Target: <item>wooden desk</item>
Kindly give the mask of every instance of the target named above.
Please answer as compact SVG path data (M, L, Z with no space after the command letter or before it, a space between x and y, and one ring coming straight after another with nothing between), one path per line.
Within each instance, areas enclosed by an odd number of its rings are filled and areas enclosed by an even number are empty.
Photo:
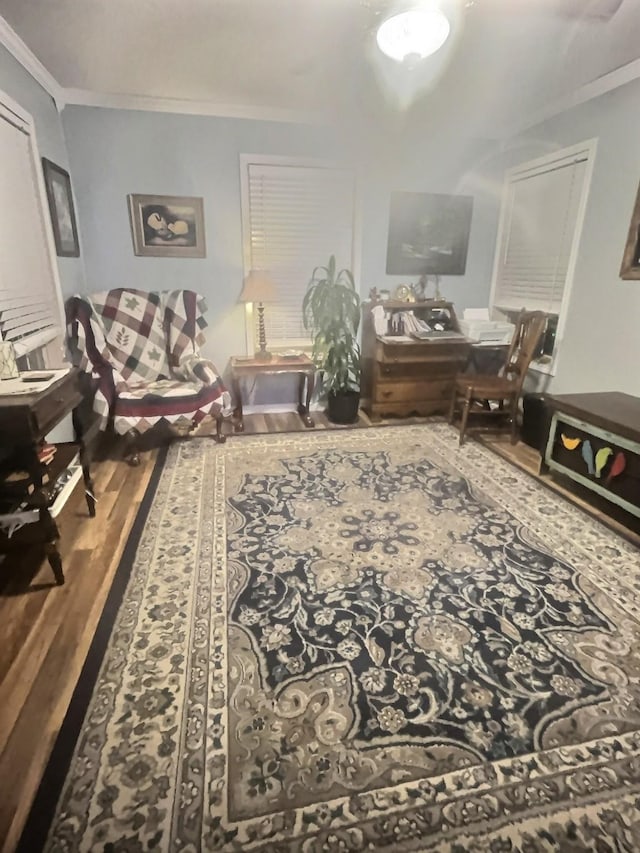
M640 517L640 398L618 392L591 393L548 396L545 401L551 412L551 420L541 473L551 470L560 473L610 501L635 516ZM596 471L595 458L598 450L611 449L602 470ZM625 465L618 475L611 476L612 467L617 456ZM569 445L577 441L573 450Z
M460 332L453 305L449 302L432 300L410 303L389 300L384 302L363 303L362 360L362 396L365 400L364 407L374 421L385 415L408 416L414 414L425 415L448 412L455 376L464 369L469 360L471 344L465 337L423 340L381 337L376 334L372 313L374 308L382 306L387 314L409 311L426 321L441 314L446 317L446 324L452 332Z
M232 384L236 405L234 412L234 428L236 432L244 432L242 389L242 380L248 378L255 378L261 375L295 374L299 376L299 401L297 409L306 427L313 428L315 423L309 412L310 400L313 392L315 376L315 366L313 362L307 355L302 354L294 358L289 358L275 355L268 361L261 361L251 357L233 356L230 361Z
M47 556L57 583L64 584L64 576L57 544L59 533L55 517L81 474L84 481L87 505L90 516L95 516L95 501L90 472L90 456L85 441L88 435L78 409L83 400L79 382L79 371L71 368L67 373L43 391L8 395L0 393L0 441L5 453L0 465L0 549L23 547L36 541L45 543ZM38 457L38 447L46 435L71 412L76 442L58 445L56 454L50 464L43 464ZM79 463L71 474L68 466L79 453ZM26 476L17 481L10 479L19 471L25 472ZM66 486L53 495L63 477L66 481ZM13 534L7 535L12 528L17 528Z

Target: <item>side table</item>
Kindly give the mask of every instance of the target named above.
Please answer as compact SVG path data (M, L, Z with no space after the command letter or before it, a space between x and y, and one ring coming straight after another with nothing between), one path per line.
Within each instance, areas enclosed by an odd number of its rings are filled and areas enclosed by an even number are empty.
M242 380L263 375L294 374L299 376L299 400L297 409L305 426L313 429L315 423L309 412L310 400L313 392L315 376L315 366L312 360L304 353L293 357L275 355L268 361L262 361L252 357L233 356L230 361L232 386L236 403L234 412L235 432L244 432L242 389Z
M23 393L3 394L0 386L0 441L5 452L0 468L0 552L10 547L21 548L33 542L44 543L48 559L58 584L64 584L64 576L57 544L59 533L55 518L80 478L84 480L85 493L88 512L91 517L95 517L95 501L90 471L89 435L94 433L97 422L88 429L81 416L79 407L83 400L78 370L72 367L43 390ZM49 464L39 461L38 448L45 436L71 412L76 441L57 445L55 457Z

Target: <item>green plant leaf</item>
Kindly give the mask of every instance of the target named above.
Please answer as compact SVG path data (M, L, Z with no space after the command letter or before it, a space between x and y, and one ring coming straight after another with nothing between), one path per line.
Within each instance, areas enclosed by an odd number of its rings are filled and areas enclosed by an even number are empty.
M351 271L343 269L336 273L336 259L332 254L326 267L318 266L314 268L302 303L303 321L305 328L311 332L313 361L322 370L325 388L330 391L359 390L361 372L359 347L357 337L360 320L360 300Z

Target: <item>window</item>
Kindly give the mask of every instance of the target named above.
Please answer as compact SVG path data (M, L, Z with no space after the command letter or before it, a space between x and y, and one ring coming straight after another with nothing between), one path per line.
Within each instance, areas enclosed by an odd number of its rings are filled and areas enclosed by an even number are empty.
M550 363L560 340L569 300L569 295L586 202L596 142L592 141L519 166L507 172L502 206L494 272L491 306L512 317L523 308L548 312L549 319L537 367Z
M13 342L18 359L23 359L34 352L61 334L60 310L55 261L52 254L50 233L44 205L43 186L31 119L0 92L0 231L2 235L2 269L0 277L0 333L2 340Z
M326 264L333 253L339 268L353 267L354 174L350 170L318 163L303 163L279 158L242 155L241 161L242 199L245 275L252 269L261 269L268 272L277 289L277 299L265 307L266 336L269 347L309 345L310 336L302 324L302 300L314 267ZM248 350L253 352L254 330L252 315L248 313Z

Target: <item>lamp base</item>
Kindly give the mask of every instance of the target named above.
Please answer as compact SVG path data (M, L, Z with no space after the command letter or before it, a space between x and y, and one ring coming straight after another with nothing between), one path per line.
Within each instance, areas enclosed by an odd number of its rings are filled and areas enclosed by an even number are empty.
M270 361L272 358L272 354L266 350L266 339L264 317L264 307L262 303L258 303L258 340L259 348L254 357L258 361Z

